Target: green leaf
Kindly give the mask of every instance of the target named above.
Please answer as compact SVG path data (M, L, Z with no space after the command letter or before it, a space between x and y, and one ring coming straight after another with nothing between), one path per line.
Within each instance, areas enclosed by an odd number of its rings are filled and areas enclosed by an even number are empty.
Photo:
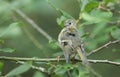
M66 74L64 73L68 70L66 70L61 66L58 67L54 70L55 74L60 75Z
M53 66L52 66L48 68L48 73L53 73L55 71L52 71L56 68Z
M89 74L89 72L87 71L80 71L79 77L90 77Z
M84 67L85 68L82 67L78 69L79 71L79 76L77 77L90 77L90 74L88 69Z
M86 5L86 6L84 10L85 12L89 12L93 9L97 7L98 7L99 3L98 5L98 2L94 1L90 2Z
M2 48L4 49L0 49L0 51L4 52L8 52L11 53L17 51L15 49L9 48Z
M106 4L110 2L113 2L115 0L103 0Z
M37 73L36 71L33 77L44 77L46 76L42 73L37 71Z
M65 72L71 69L73 69L73 66L70 64L65 64L63 65L58 65L54 71L56 74L61 75L65 74Z
M27 71L31 68L31 64L30 63L26 63L24 64L19 66L10 71L5 77L11 77L22 74L23 73Z
M86 6L89 2L89 0L80 0L80 5L81 11L85 11L84 10Z
M90 14L89 14L85 12L84 11L81 15L85 21L92 23L105 23L109 22L111 17L112 17L112 13L110 12L103 12L99 10L92 10Z
M0 32L0 34L1 32L0 37L7 36L11 36L9 37L13 36L16 36L20 34L22 33L20 32L22 32L20 27L18 26L21 26L21 23L17 22L10 24L9 27L6 28L1 30ZM3 30L3 31L2 32L2 30Z
M57 49L59 47L57 41L53 40L50 40L48 45L52 48L55 49Z
M2 39L0 39L0 44L3 44L4 42L4 40Z
M0 72L2 69L4 64L2 63L4 62L0 62Z
M90 74L88 69L83 65L77 64L76 66L78 67L74 68L73 73L72 74L76 77L90 77Z
M111 32L112 37L116 39L120 40L120 29L118 28L113 28Z
M62 15L59 19L58 17L57 20L58 25L61 25L59 26L64 27L64 22L66 19L66 17Z
M93 0L80 0L80 7L82 12L89 12L93 9L97 7L99 6L97 5L99 5L97 1Z

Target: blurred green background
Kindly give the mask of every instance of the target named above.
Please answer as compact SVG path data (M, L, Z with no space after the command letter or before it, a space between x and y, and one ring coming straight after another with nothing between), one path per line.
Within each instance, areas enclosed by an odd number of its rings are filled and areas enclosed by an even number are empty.
M54 44L54 40L52 43L41 34L34 28L23 18L17 13L15 12L14 8L18 8L30 18L37 24L55 40L57 40L58 35L62 28L57 22L57 18L61 23L64 20L60 17L63 16L67 18L64 14L61 14L50 5L47 0L0 0L0 48L11 48L16 50L15 52L11 53L10 54L9 50L4 52L0 51L0 56L22 57L35 57L42 58L57 57L58 55L62 55L62 53L61 49ZM80 26L79 29L83 36L83 38L87 52L89 52L106 43L110 41L111 40L120 40L120 1L118 0L50 0L53 5L57 8L63 10L74 18L78 19L80 15L82 18L80 22ZM102 50L101 51L90 56L87 58L94 59L106 59L114 61L120 61L120 46L117 42L117 44L113 44ZM92 64L93 68L104 77L119 77L120 75L120 66L118 66L107 64L97 63L99 64ZM18 65L13 62L7 61L0 61L3 66L1 70L2 75L8 74L7 73ZM38 76L45 77L40 75L35 75L36 70L31 70L27 71L29 72L24 73L20 76L14 76L17 77L40 77Z

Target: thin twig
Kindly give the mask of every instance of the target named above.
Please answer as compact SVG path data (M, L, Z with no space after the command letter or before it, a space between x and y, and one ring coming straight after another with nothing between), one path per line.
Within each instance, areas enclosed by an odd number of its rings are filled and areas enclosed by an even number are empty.
M51 40L53 38L47 33L39 26L30 18L24 13L20 10L18 9L14 9L14 11L24 19L30 24L32 24L30 25L34 28L45 37L49 40Z
M88 59L88 62L93 63L100 63L109 64L113 65L120 66L120 62L115 62L108 60L98 60ZM81 60L77 59L74 60L76 61L80 61L81 63Z
M105 48L110 45L113 44L120 42L119 40L114 40L116 41L110 41L107 43L98 48L94 50L87 54L89 55L86 56L89 56L103 49L104 48Z
M110 64L118 66L120 66L120 62L115 62L107 60L88 60L89 62L94 63L101 63Z
M58 62L58 59L56 58L26 58L12 57L0 56L0 60L4 60L13 61L28 61L41 62L49 62L47 61L54 62ZM113 65L120 66L120 62L115 62L107 60L93 60L89 59L87 60L91 63L102 63L109 64ZM64 58L60 58L59 61L65 61L65 59ZM75 59L75 61L81 62L81 60Z
M5 60L18 61L30 61L43 62L50 62L48 61L52 62L53 61L54 62L59 60L56 58L24 58L16 57L12 57L0 56L0 60ZM60 58L59 61L64 61L65 59L64 58Z

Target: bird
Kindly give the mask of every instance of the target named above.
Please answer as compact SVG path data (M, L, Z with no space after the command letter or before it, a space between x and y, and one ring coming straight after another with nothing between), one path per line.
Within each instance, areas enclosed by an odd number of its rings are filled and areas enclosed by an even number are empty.
M83 47L83 43L80 37L80 32L78 31L76 21L73 19L68 19L64 21L64 27L61 31L58 36L58 42L62 50L63 50L66 62L66 63L70 63L70 56L75 53L78 52L78 54L80 57L83 63L83 64L88 65L89 65L89 62L87 60L86 53Z
M77 30L77 25L75 19L68 19L64 21L64 27L61 31L58 36L58 43L62 50L63 50L66 62L66 63L70 63L70 59L71 55L78 53L78 54L81 59L84 66L88 69L90 74L92 73L93 74L97 76L98 77L102 77L100 74L95 71L94 70L90 65L90 64L87 59L86 53L84 47L83 40L82 42L80 35L81 37L81 35L78 29ZM67 72L69 77L70 77L70 71Z

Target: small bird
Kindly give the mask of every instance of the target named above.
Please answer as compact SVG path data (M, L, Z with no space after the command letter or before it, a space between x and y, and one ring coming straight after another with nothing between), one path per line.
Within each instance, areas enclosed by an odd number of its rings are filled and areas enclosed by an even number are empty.
M94 68L93 70L89 63L87 59L85 50L84 49L82 41L80 37L80 34L76 26L77 26L76 23L77 22L73 19L67 19L64 23L64 27L59 34L58 38L58 42L62 50L63 50L66 61L66 63L70 63L70 56L75 53L77 52L81 59L84 65L86 66L90 73L91 75L91 73L97 76L98 77L103 77L95 71L94 72ZM69 77L70 77L70 71L67 72Z
M66 61L66 63L69 63L70 61L70 56L75 53L78 52L79 55L83 63L83 64L88 65L89 63L87 60L87 59L84 48L83 49L83 44L80 37L80 34L76 26L76 21L73 19L67 19L64 23L64 27L59 34L58 38L58 42L62 50L63 50Z

